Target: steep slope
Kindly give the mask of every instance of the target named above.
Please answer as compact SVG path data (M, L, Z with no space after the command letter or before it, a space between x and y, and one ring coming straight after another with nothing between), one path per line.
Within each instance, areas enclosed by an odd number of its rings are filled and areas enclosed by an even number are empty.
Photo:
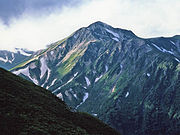
M14 67L19 64L26 59L35 52L31 51L29 51L24 49L16 48L15 47L14 51L0 50L0 67L4 68L8 70Z
M180 84L180 39L178 35L170 38L163 38L143 39L138 37L130 31L112 27L101 22L96 22L87 27L80 29L65 39L57 42L42 52L35 56L24 64L11 71L43 87L48 89L64 101L75 110L85 111L101 119L105 122L118 130L125 135L137 134L146 135L157 134L161 135L166 134L172 135L180 133L179 125L180 123Z
M0 127L0 131L1 135L22 135L26 134L31 135L62 135L60 134L67 135L84 135L89 134L110 135L118 135L118 133L97 119L87 114L83 113L71 112L67 106L58 98L48 91L36 85L0 68Z

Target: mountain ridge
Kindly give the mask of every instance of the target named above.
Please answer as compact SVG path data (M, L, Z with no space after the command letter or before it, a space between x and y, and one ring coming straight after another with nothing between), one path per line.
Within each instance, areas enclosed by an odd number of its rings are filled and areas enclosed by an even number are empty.
M130 31L116 28L110 26L101 22L97 22L86 27L79 29L68 37L53 44L48 48L43 51L41 51L39 57L33 57L23 65L13 69L12 72L32 81L41 86L48 89L64 101L75 110L84 111L99 118L122 133L127 135L134 134L150 135L153 134L176 134L179 132L178 127L180 115L180 112L178 96L180 93L180 86L178 85L180 72L180 40L178 36L166 38L162 37L158 38L151 38L145 39L138 37ZM161 120L162 122L158 123L157 119ZM159 115L163 112L162 117ZM175 125L171 125L174 121ZM164 127L171 127L169 129ZM169 99L173 98L170 102Z
M35 52L31 51L26 50L28 49L17 48L13 49L15 50L9 50L11 51L5 50L0 50L0 67L4 68L8 70L9 70L17 65L26 59Z

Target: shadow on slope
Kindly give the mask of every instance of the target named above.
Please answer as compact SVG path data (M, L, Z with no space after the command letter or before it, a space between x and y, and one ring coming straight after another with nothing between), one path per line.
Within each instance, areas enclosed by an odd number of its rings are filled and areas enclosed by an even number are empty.
M0 68L0 127L0 131L1 135L12 135L10 134L17 135L17 134L24 135L37 135L35 134L42 135L54 135L59 134L68 135L72 135L79 134L77 135L93 134L114 135L118 134L116 131L106 125L96 118L84 113L76 112L71 112L64 102L59 99L48 91L42 88L11 73Z

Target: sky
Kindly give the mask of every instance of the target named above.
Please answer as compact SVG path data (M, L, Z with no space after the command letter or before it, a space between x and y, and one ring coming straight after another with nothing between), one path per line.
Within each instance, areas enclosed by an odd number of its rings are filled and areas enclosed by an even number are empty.
M145 38L158 37L163 36L168 37L176 35L180 35L180 0L0 0L0 50L13 50L13 48L25 48L31 50L37 50L46 48L50 44L66 37L73 33L75 31L82 27L85 27L97 21L101 21L110 25L114 27L125 29L133 31L137 36Z

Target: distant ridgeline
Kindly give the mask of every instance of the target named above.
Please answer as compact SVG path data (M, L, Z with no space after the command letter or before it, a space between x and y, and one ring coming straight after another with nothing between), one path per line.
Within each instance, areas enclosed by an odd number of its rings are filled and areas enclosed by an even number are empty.
M1 67L8 70L14 67L24 61L28 59L29 57L30 59L29 55L30 56L35 52L26 50L25 49L15 48L14 51L0 50L0 67Z

